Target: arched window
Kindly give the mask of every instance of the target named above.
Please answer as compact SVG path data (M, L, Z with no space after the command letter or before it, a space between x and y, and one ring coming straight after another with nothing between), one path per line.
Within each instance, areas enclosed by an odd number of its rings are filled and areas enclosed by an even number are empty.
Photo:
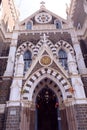
M56 29L61 29L62 28L61 24L62 23L58 20L55 21Z
M32 24L29 20L26 26L26 29L29 30L33 29L32 28Z
M24 54L24 73L27 71L31 64L32 60L32 55L30 51L28 49Z
M68 69L67 62L67 56L66 52L62 49L60 49L58 53L59 57L59 61L63 67L67 70Z

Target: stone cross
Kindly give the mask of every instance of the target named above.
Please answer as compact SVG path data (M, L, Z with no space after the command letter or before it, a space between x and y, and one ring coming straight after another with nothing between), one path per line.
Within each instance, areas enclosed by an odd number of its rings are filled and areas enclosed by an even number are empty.
M39 3L43 6L44 4L45 6L45 2L43 1Z
M41 8L45 8L45 2L43 0L41 3L40 1L41 7Z
M50 36L48 36L44 33L42 37L41 35L41 39L42 39L45 44L47 40L47 38Z

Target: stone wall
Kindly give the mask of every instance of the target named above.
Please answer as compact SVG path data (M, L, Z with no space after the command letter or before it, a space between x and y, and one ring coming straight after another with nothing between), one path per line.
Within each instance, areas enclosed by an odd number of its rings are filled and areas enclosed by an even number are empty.
M5 130L5 125L6 117L6 113L4 112L5 108L4 107L6 103L6 101L10 100L9 99L10 90L11 80L12 79L6 79L8 80L5 79L3 80L1 80L0 83L0 130Z
M7 103L5 102L9 100L10 89L11 83L11 79L6 79L8 80L2 80L0 83L0 104L4 104Z
M87 98L87 77L82 77L82 79L84 86L86 96Z
M74 22L74 25L76 28L79 22L81 26L82 27L85 21L86 15L86 13L84 11L83 0L77 0L75 6L74 15L73 13L73 18L72 18Z
M5 130L5 125L4 127L5 121L5 115L6 114L2 113L0 115L0 130Z
M76 115L77 125L77 130L87 130L87 104L83 104L79 105L80 104L76 105L75 104L75 109L76 113L75 111Z
M78 104L76 105L67 107L66 109L67 115L68 124L69 130L87 130L87 104Z
M40 34L38 30L38 33L29 33L27 34L23 33L18 36L18 44L17 45L18 47L22 44L27 41L31 42L35 45L39 42L41 34ZM68 33L67 31L62 33L60 32L54 32L56 33L52 32L50 32L46 35L50 36L47 38L53 42L53 44L54 44L59 41L62 40L63 40L71 44L72 46L72 42L70 33ZM46 32L45 31L45 33L46 33Z
M20 130L20 107L15 107L17 106L13 107L9 107L7 108L6 119L6 126L5 130Z

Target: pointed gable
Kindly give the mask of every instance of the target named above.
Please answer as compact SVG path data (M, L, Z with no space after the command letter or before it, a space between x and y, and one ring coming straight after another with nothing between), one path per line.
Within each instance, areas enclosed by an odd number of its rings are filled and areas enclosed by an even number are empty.
M43 24L43 29L45 29L50 28L48 29L52 28L51 29L53 28L54 29L58 28L56 29L61 29L62 25L68 24L67 23L67 21L59 16L48 10L44 7L42 6L40 9L30 16L28 17L24 20L20 22L20 26L25 26L28 28L27 29L31 29L32 27L32 30L36 30L37 29L38 31L38 27L40 29L41 28L42 30L42 26ZM25 29L27 28L25 28L23 28Z

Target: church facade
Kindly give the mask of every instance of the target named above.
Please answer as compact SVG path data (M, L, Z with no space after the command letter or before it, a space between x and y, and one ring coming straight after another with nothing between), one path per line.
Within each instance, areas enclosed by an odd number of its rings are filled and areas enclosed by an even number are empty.
M13 0L6 1L2 0L0 4L0 40L0 130L87 130L87 0L71 0L70 8L67 11L67 20L64 19L45 8L44 2L42 2L40 9L30 16L20 22L18 18L19 14L14 4Z

